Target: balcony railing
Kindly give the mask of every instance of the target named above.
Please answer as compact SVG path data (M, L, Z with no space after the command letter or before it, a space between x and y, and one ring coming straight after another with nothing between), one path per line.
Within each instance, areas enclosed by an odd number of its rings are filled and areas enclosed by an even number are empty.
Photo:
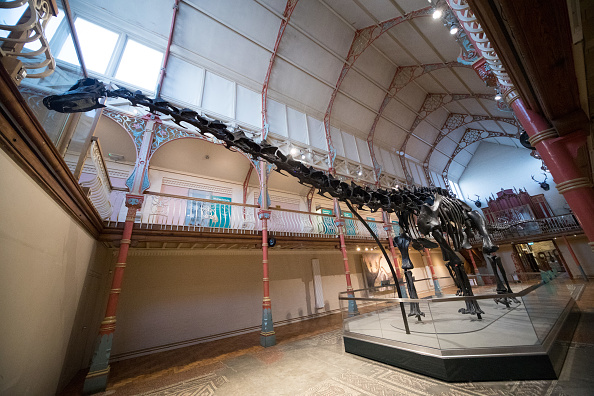
M210 199L187 197L161 193L147 193L141 208L137 213L135 222L142 229L229 233L242 234L257 234L262 228L257 213L259 209L258 205L247 204ZM268 229L271 235L325 238L337 238L338 232L333 215L277 208L270 208L271 218L268 223ZM124 204L126 191L112 190L110 199L111 213L104 218L107 227L116 228L125 221L127 210ZM353 239L372 239L371 235L360 221L353 219L345 219L345 237ZM377 233L380 239L385 239L387 235L380 221L368 220L367 222L372 230Z
M582 232L581 227L573 215L569 214L546 218L527 220L504 224L489 224L488 228L492 229L491 234L495 241L511 240L525 237L546 236ZM478 238L471 239L471 243L480 243Z

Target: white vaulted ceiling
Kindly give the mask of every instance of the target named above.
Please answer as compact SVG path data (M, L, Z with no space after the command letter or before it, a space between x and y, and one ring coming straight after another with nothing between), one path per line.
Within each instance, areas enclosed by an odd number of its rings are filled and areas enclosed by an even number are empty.
M287 5L296 5L280 40L269 78L267 111L272 134L325 150L326 133L322 120L328 116L333 129L329 133L339 156L369 166L373 165L366 142L374 125L373 141L375 156L383 171L402 179L404 175L399 151L403 151L407 160L427 165L439 174L450 163L451 177L456 180L472 157L479 142L457 150L468 129L493 132L485 139L489 142L518 147L519 141L501 135L515 135L518 127L495 118L512 118L512 113L498 109L494 89L487 87L471 67L455 64L422 73L419 67L410 82L390 87L396 74L411 71L411 67L456 62L462 48L441 21L433 19L429 14L400 22L377 37L382 22L435 5L436 1L414 0L288 0L181 0L171 47L171 56L163 93L186 103L200 103L198 97L205 97L203 80L221 78L238 83L236 104L213 103L220 115L232 112L254 126L261 119L261 94ZM101 25L124 32L130 37L164 51L169 33L174 0L141 0L115 1L70 0L70 4L77 15ZM444 127L451 114L471 115L470 120L444 133ZM375 38L366 48L369 40L355 39L362 30Z

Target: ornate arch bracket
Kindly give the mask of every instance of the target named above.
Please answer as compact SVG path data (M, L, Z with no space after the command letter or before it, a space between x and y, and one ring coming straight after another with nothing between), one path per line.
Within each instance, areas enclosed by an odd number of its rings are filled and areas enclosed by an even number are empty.
M330 129L330 121L333 105L340 87L346 76L358 58L374 41L391 28L403 22L409 21L415 18L430 16L433 8L429 6L389 20L356 31L344 64L332 93L324 118L324 125L329 154L329 169L332 174L334 170L334 162L336 155L336 151L331 140Z
M504 122L514 126L519 129L520 125L515 118L494 117L479 115L474 115L455 113L451 113L445 121L440 131L440 132L426 157L424 163L428 164L433 153L438 144L448 135L455 130L476 121L495 121ZM513 135L505 134L507 136L518 138L517 134ZM461 140L458 145L463 141Z
M467 128L463 136L443 170L442 173L447 188L450 189L448 176L449 172L449 168L453 160L462 150L466 148L472 144L489 138L498 137L505 137L516 138L516 135L512 134L508 134L503 132L497 132L484 130L480 130L472 128ZM428 165L428 161L426 161L424 165Z

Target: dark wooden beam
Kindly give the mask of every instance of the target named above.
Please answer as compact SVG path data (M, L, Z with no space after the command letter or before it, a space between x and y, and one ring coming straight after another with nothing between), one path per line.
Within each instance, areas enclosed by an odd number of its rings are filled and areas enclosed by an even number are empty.
M81 188L45 131L29 107L6 71L4 67L0 66L0 96L2 100L0 104L0 147L39 185L68 213L96 238L104 227L100 216Z
M587 128L588 120L580 106L578 86L574 66L571 33L567 5L565 0L467 0L498 54L520 95L529 107L545 116L557 129L561 136L579 129Z

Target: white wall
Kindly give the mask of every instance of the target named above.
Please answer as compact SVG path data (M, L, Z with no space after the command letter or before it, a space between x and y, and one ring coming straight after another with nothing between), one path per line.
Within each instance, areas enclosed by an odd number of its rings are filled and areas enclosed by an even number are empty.
M260 250L244 252L235 250L225 251L152 252L131 249L118 307L118 323L113 342L112 357L117 359L200 342L259 329L262 317L262 258ZM269 260L270 293L272 305L272 315L275 325L307 316L338 310L338 293L347 289L341 251L297 252L283 252L271 248ZM316 311L311 261L314 257L319 259L322 279L325 307ZM348 255L354 289L363 288L360 260L356 255Z
M535 182L530 178L533 174L536 179L542 181L544 177L541 169L541 161L530 156L530 150L485 142L481 142L479 146L458 182L462 191L465 195L463 199L469 196L472 200L476 199L475 194L479 195L483 204L482 208L486 207L486 198L492 194L495 196L498 191L511 188L524 189L531 195L544 194L546 199L554 213L558 215L568 213L566 202L562 195L557 192L552 176L548 174L547 182L550 186L549 191L545 191ZM468 202L475 209L473 202Z
M97 242L15 164L4 151L0 150L0 206L2 210L0 217L0 318L0 395L48 395L56 393L62 367L64 362L78 304L88 268L93 260Z
M575 236L577 237L570 236L566 238L570 244L577 258L584 270L587 276L592 277L594 276L594 254L588 243L589 241L585 235ZM562 238L556 238L555 242L556 242L562 255L565 259L574 278L581 278L581 274L565 242Z

